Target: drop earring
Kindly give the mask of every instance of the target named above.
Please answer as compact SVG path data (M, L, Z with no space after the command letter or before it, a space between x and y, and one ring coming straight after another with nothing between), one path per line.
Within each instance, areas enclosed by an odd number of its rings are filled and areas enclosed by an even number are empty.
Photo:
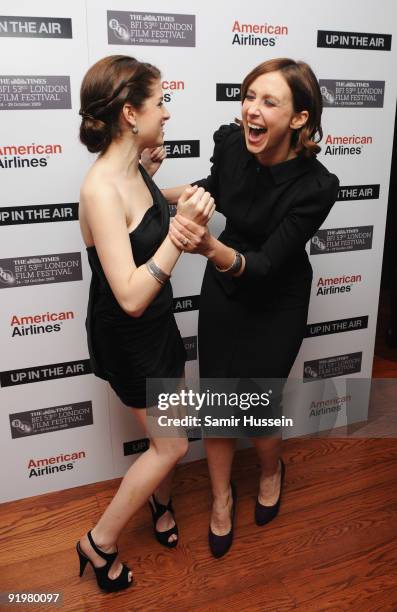
M134 134L138 134L138 129L135 125L132 129L132 133Z

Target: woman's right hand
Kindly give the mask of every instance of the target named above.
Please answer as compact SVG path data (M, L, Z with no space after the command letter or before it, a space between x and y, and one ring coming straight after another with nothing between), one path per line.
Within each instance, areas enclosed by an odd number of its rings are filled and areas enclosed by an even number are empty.
M151 177L157 172L166 156L166 152L163 146L153 148L146 148L142 151L141 155L140 162L147 172Z
M177 213L194 222L200 225L206 225L213 214L215 210L215 205L214 200L209 192L206 192L202 187L192 186L188 188L187 187L178 200L177 205Z
M177 214L171 221L169 229L169 237L176 247L182 251L190 253L198 253L207 257L213 245L213 238L209 231L207 226L203 226L185 218L183 215Z

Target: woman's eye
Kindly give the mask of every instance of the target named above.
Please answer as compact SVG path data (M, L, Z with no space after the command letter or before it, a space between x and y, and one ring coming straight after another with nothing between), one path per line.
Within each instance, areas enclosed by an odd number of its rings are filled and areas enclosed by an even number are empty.
M255 98L254 96L250 94L246 94L245 99L248 100L254 100Z
M264 101L265 105L273 107L274 105L275 107L275 103L272 100L268 99L267 99Z

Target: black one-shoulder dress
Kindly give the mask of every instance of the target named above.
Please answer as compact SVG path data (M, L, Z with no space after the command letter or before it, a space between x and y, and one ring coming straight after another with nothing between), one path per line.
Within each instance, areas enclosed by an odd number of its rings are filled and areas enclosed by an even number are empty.
M123 403L130 407L143 408L148 406L149 399L146 393L146 380L152 378L179 378L183 373L186 356L185 348L173 314L173 295L170 281L166 283L141 317L135 318L130 316L121 308L113 294L103 271L95 246L86 248L92 273L86 323L88 344L91 366L94 374L108 381ZM134 260L137 267L145 263L156 251L167 234L169 222L169 209L166 201L157 187L140 164L140 171L153 197L153 205L147 210L138 226L129 234Z

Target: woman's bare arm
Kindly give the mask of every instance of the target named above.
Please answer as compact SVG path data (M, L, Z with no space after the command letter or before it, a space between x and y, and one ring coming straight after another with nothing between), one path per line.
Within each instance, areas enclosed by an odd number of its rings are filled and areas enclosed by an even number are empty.
M145 310L161 289L160 283L150 274L145 265L136 266L131 249L131 245L124 211L120 197L117 190L114 186L103 183L99 187L83 187L81 194L81 204L84 209L84 216L91 232L99 259L114 296L123 310L132 317L140 317ZM200 189L191 188L183 193L177 205L189 216L199 222L206 222L213 212L213 201L209 194ZM154 261L161 270L170 275L181 253L181 249L174 245L168 235L157 250L153 257Z
M178 200L186 189L192 185L188 184L183 184L185 185L181 185L169 188L161 189L161 191L163 195L170 205L175 204L176 204Z

